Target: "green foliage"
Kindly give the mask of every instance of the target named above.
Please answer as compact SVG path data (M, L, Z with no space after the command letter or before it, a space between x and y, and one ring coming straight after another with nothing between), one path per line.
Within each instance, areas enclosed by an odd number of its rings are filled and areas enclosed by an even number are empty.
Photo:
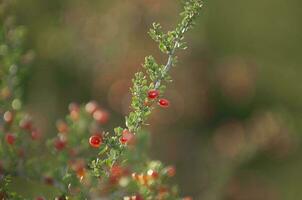
M5 166L6 172L13 175L26 174L28 178L38 174L46 174L52 177L64 198L75 199L87 199L92 189L101 186L105 186L123 176L123 181L111 189L109 196L115 199L119 199L125 195L138 193L148 200L158 199L158 192L161 187L169 188L169 192L165 192L163 199L179 199L176 187L170 187L168 168L158 161L150 161L144 152L147 145L148 137L142 129L152 111L155 100L148 99L148 91L157 89L162 97L167 84L171 79L168 73L170 69L176 62L175 52L179 49L185 49L184 34L193 27L195 18L199 13L202 4L201 0L190 0L185 5L181 21L174 30L164 33L160 24L154 23L149 33L152 39L158 42L160 51L168 55L167 64L157 64L156 60L151 56L146 57L143 65L144 71L136 72L132 81L133 85L130 89L132 95L131 106L131 111L125 119L125 128L119 127L115 128L113 133L103 132L93 113L88 111L85 106L71 105L70 113L62 123L69 129L58 128L59 132L56 137L46 142L49 152L44 158L18 158L18 149L13 145L1 140L0 153L1 159L8 160L9 167ZM17 144L27 149L38 149L39 145L26 145L30 143L25 139L26 132L36 131L33 127L31 119L21 111L24 89L21 83L26 71L23 67L24 53L22 46L25 31L24 27L11 27L3 27L0 31L0 38L1 42L0 49L0 78L0 95L1 112L13 110L14 120L8 122L0 132L3 136L8 131L16 132ZM89 137L86 133L92 130L101 134L102 144L96 151L92 151L88 143ZM1 182L2 186L0 192L10 199L25 199L9 191L7 187L11 181L8 175ZM125 134L135 136L137 145L133 146L129 143L120 141ZM137 177L132 178L124 171L130 163L136 172L140 172ZM80 171L73 166L73 162L77 163L80 159L84 163ZM77 150L81 156L70 157L70 150ZM158 178L153 178L149 173L151 169L158 173ZM85 173L89 183L81 183ZM28 61L33 55L29 54L24 60ZM44 165L47 161L53 164ZM23 169L19 172L19 165ZM72 192L76 189L80 191Z
M198 15L202 6L202 1L198 0L190 0L185 3L184 10L181 14L182 19L180 23L176 26L175 30L164 33L160 24L158 23L153 23L153 27L150 29L149 34L155 41L159 43L159 48L163 53L168 54L168 59L166 65L159 65L152 56L147 56L143 65L144 71L137 72L132 81L134 85L130 89L132 96L131 106L132 110L126 118L126 126L128 130L134 134L137 134L145 123L148 117L151 113L152 108L151 104L155 102L149 102L147 95L148 91L153 89L157 90L158 88L162 96L166 86L161 81L171 82L171 77L167 74L171 67L175 64L176 60L175 51L178 49L185 49L186 47L184 41L184 34L193 27L195 19ZM98 159L93 161L91 165L94 172L98 175L103 174L96 171L103 169L102 163L113 164L123 152L120 148L124 147L124 145L117 145L118 141L117 136L121 135L122 128L116 128L116 135L107 141L114 145L110 145L113 147L105 160L101 162Z

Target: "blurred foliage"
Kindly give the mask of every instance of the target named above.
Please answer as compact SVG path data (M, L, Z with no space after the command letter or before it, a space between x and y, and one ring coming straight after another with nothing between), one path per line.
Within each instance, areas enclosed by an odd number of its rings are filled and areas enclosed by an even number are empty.
M152 147L150 152L153 157L169 163L177 163L177 177L182 193L190 194L197 199L221 199L294 200L302 198L300 172L302 165L301 153L302 107L301 62L301 42L302 28L300 24L302 2L297 0L273 0L261 1L218 0L206 1L205 8L194 32L189 33L188 50L180 54L181 60L173 74L175 82L170 85L167 91L172 105L168 111L156 110L150 121L152 132ZM128 90L133 73L139 68L144 56L151 53L159 60L164 59L157 52L157 48L145 33L153 21L161 21L164 28L172 25L180 8L178 1L166 0L99 1L61 0L27 0L16 2L15 12L17 20L28 28L28 34L30 38L27 42L28 49L35 49L36 55L33 72L27 86L26 106L37 118L44 133L55 135L55 128L47 123L66 113L66 105L72 101L84 102L95 98L113 112L111 128L121 123L124 114L129 112L129 95Z

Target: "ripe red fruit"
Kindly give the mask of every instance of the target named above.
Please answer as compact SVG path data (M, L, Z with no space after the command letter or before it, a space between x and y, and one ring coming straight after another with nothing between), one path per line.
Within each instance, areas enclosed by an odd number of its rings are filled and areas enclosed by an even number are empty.
M101 136L97 135L92 135L89 139L89 143L91 147L95 148L99 148L102 143L102 139Z
M120 139L120 142L123 144L127 144L125 143L129 144L133 144L135 139L135 138L134 134L129 131L130 130L124 129L122 133L122 135Z
M61 139L56 139L54 143L55 148L59 151L63 150L66 146L66 141Z
M38 197L34 200L45 200L45 198L43 197Z
M15 143L16 139L16 138L13 134L7 133L9 134L6 134L5 138L6 142L10 145L13 145Z
M170 103L167 99L160 99L158 102L158 103L161 107L165 108L169 107Z
M150 176L155 179L158 178L159 175L158 172L155 171L150 169L151 170L148 170L147 174Z
M148 93L148 98L150 99L154 99L158 97L159 96L159 92L156 90L150 90Z

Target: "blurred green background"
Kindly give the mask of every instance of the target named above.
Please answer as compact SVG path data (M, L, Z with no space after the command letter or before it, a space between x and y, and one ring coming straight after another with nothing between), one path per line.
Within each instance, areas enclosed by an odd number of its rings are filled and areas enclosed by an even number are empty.
M188 50L179 53L179 64L171 71L175 81L169 85L166 96L171 102L171 108L167 110L156 109L151 119L149 128L153 138L150 153L152 158L161 160L168 164L175 164L178 170L176 181L179 185L183 194L192 196L198 200L215 200L219 199L234 200L296 200L302 198L302 161L301 157L302 103L301 64L302 24L302 0L256 0L252 1L236 0L207 0L195 29L187 35ZM96 100L111 112L111 123L108 129L123 123L123 116L128 112L129 96L128 90L133 74L139 69L145 56L151 54L164 63L165 58L160 54L156 44L146 34L153 20L159 22L168 30L176 24L181 7L180 1L174 0L85 0L21 0L16 2L15 12L19 24L24 24L28 29L28 37L27 46L35 51L36 57L30 79L27 85L26 107L36 118L45 134L55 135L55 119L63 117L67 112L67 106L72 101L84 103L90 100Z

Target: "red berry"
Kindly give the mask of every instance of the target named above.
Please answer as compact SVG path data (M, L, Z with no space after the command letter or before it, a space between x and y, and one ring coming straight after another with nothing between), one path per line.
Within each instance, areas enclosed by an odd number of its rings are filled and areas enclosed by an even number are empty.
M101 136L97 135L94 135L89 138L89 143L91 147L95 148L99 148L102 143L102 139Z
M55 147L58 151L60 151L64 149L66 145L66 141L61 139L56 139L54 143Z
M150 176L155 179L158 178L159 175L158 172L155 171L150 169L151 170L148 170L147 174Z
M170 103L167 99L160 99L158 103L161 107L165 108L169 107Z
M120 142L123 144L127 144L125 143L132 144L133 144L135 139L135 138L134 134L129 131L130 130L124 129L122 133L122 137L121 135Z
M156 90L150 90L148 93L148 98L150 99L154 99L158 97L159 96L159 92Z
M9 134L6 134L5 138L7 143L10 145L13 145L15 143L16 139L16 138L13 134L7 133Z
M45 200L45 198L43 197L38 197L34 200Z

